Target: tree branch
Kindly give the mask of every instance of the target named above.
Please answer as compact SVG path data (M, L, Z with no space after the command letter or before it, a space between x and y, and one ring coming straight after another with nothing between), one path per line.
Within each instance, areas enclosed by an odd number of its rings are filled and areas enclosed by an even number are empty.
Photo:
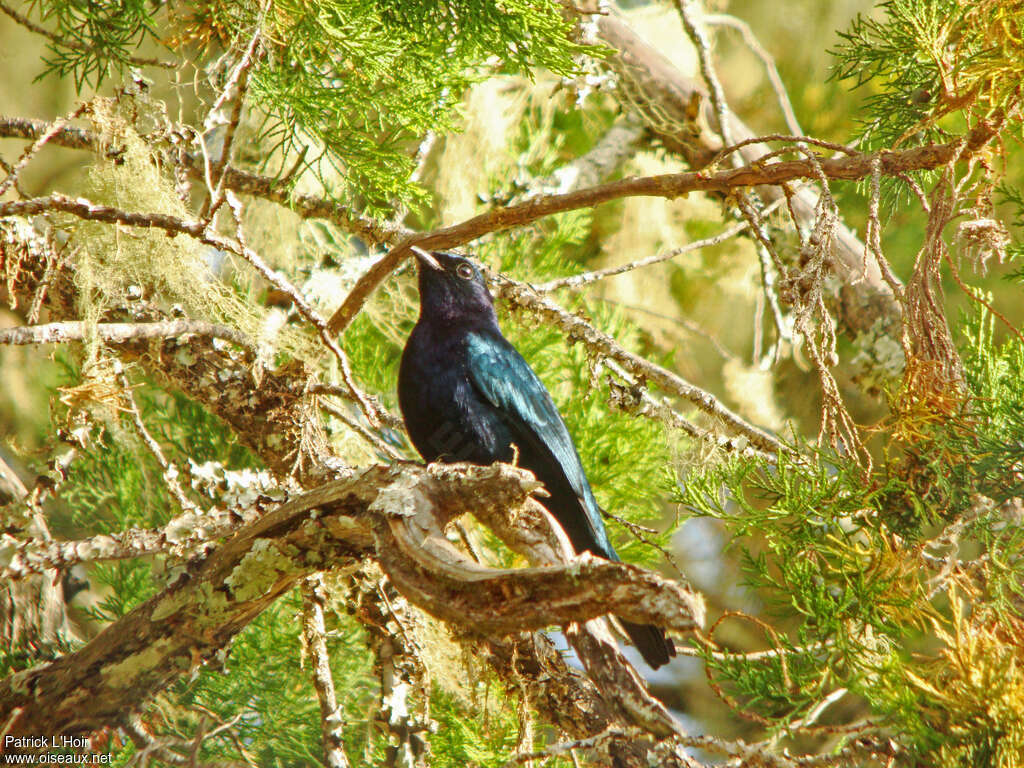
M0 682L0 720L6 720L15 709L22 710L10 729L12 734L88 732L116 720L119 712L136 707L218 651L267 606L307 574L327 563L339 565L371 554L400 579L395 584L414 601L439 616L497 634L588 619L613 610L631 619L663 623L681 630L694 627L688 608L690 597L658 577L631 566L587 560L562 567L485 573L418 547L424 520L436 531L456 516L470 511L505 510L521 505L538 484L526 472L509 466L433 465L426 468L403 465L366 469L289 501L245 528L172 585L111 625L83 648L47 665L20 672ZM459 600L454 608L444 606L452 596Z
M706 14L701 17L704 24L726 26L738 31L747 46L761 61L765 68L768 79L775 93L789 130L800 135L803 131L796 116L787 92L773 58L761 44L748 24L737 17L726 14Z
M190 510L178 515L161 528L153 529L136 528L74 540L49 539L44 541L17 538L7 533L0 534L0 580L20 580L31 574L44 573L49 569L64 570L78 563L135 558L162 552L169 552L179 556L203 544L209 544L234 532L244 524L259 517L265 504L265 499L249 507L224 509L217 506L201 513Z
M303 608L303 638L310 657L312 675L320 708L322 737L327 768L350 768L344 749L343 731L344 717L342 709L338 706L326 639L326 627L324 615L326 600L322 576L317 574L307 577L302 586Z
M325 218L371 243L390 243L396 245L359 280L327 326L332 334L343 332L376 287L408 256L411 244L427 249L445 249L458 247L483 235L532 222L546 216L592 206L629 196L678 197L695 191L724 193L737 188L772 186L799 179L818 180L820 172L830 179L855 180L870 177L875 166L882 175L905 175L908 171L932 169L946 164L960 148L959 141L898 151L819 160L792 160L761 164L756 160L768 152L762 145L750 144L740 151L754 162L740 168L709 174L694 172L625 179L564 194L540 196L517 205L494 209L462 222L427 233L416 233L401 226L389 226L354 214L349 208L316 196L290 195L286 187L272 178L225 168L224 187L286 205L305 218ZM853 236L839 227L836 268L848 289L858 294L845 316L848 325L855 331L868 331L877 319L898 317L895 301L873 263L864 272L863 247ZM201 237L201 223L173 221L159 215L130 214L120 219L96 205L91 212L67 198L57 201L55 196L10 202L0 206L0 215L29 215L53 208L102 221L119 221L137 226L153 226ZM48 129L49 123L12 118L0 119L0 134L36 138ZM91 147L94 137L87 131L62 128L49 141L79 148ZM967 155L983 147L996 135L992 122L981 122L967 137ZM814 189L803 188L793 198L798 216L806 206L809 219L817 200L802 199ZM718 153L720 144L696 156L704 164ZM771 200L782 196L781 191L762 190ZM753 135L744 128L741 139L747 140ZM189 170L201 178L199 166ZM678 87L670 93L682 98ZM601 24L612 23L601 17Z
M694 241L658 254L651 255L631 262L556 279L532 286L535 290L546 293L562 288L578 288L600 280L673 259L683 254L717 245L746 230L751 225L746 220L728 227L714 236ZM772 204L762 214L766 215L778 204Z
M356 316L371 293L410 253L413 245L427 250L441 250L457 247L490 233L524 225L547 216L595 206L625 197L640 196L675 198L694 192L727 192L737 189L779 184L800 179L818 180L821 173L830 179L858 180L869 176L876 160L883 175L900 175L909 171L931 169L947 164L962 147L962 140L939 145L931 145L906 150L818 160L789 160L764 164L756 163L714 173L691 172L625 179L561 194L540 196L519 204L490 210L459 223L427 233L405 236L364 274L329 321L328 328L333 333L342 333ZM966 137L971 152L980 149L995 136L994 124L983 122ZM858 274L863 271L861 254L857 255Z
M639 567L583 555L569 566L552 566L504 570L482 567L448 546L445 555L411 535L405 521L390 521L389 530L379 529L381 565L401 592L430 613L458 626L472 627L481 633L499 635L586 620L610 612L639 624L657 623L683 634L698 628L694 616L702 613L693 594L681 587ZM567 573L572 573L572 583L566 581Z
M374 553L374 538L363 517L401 513L412 497L452 516L468 511L469 505L522 503L524 472L506 467L443 468L440 472L408 465L399 467L375 467L328 484L283 505L241 531L174 584L107 627L85 647L50 664L15 674L0 682L0 721L5 721L15 707L23 710L12 727L12 734L79 733L102 728L211 656L300 578L328 563L339 564Z
M195 320L171 320L158 322L140 323L100 323L92 325L81 321L68 321L30 326L20 326L0 330L0 345L17 345L63 343L85 341L92 332L105 343L117 344L135 340L172 338L188 335L194 335L205 338L218 338L228 340L254 353L256 345L242 332L232 327Z

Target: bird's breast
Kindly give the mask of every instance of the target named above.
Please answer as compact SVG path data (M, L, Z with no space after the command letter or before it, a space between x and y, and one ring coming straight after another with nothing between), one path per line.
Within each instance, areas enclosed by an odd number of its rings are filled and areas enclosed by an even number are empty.
M467 462L485 464L510 460L512 456L510 432L494 406L481 397L470 378L463 346L446 339L438 340L414 332L403 353L399 374L399 404L413 444L426 461Z

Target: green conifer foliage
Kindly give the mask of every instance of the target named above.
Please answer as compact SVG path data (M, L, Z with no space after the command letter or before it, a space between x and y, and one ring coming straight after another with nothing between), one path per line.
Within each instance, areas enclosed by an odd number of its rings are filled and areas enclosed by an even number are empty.
M1024 580L1024 532L1014 511L1024 490L1020 464L1024 442L1024 393L1019 374L1024 344L1019 338L993 345L993 318L984 313L966 322L963 350L972 396L967 408L954 419L916 424L910 440L891 443L887 459L867 480L841 456L818 454L810 463L730 461L686 476L679 499L694 515L718 518L732 533L731 546L742 563L746 587L767 604L775 626L787 626L788 637L772 629L771 644L787 653L753 661L703 650L712 675L735 697L781 731L804 717L827 692L844 688L864 698L876 715L908 738L906 746L925 764L1010 766L1023 754L1019 726L1024 712L1020 607ZM961 567L931 550L936 541L968 547L972 559Z

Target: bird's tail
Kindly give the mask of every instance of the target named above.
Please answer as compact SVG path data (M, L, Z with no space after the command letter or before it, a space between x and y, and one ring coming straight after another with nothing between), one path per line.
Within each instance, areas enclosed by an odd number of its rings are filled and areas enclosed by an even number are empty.
M640 625L616 617L619 623L649 666L653 668L657 668L667 663L676 653L672 640L667 637L663 629L653 625Z
M617 622L629 637L648 665L654 670L666 663L677 654L672 640L667 637L663 629L653 625L646 625L636 624L615 616ZM617 553L609 546L603 550L592 546L583 548L588 549L613 562L622 562Z

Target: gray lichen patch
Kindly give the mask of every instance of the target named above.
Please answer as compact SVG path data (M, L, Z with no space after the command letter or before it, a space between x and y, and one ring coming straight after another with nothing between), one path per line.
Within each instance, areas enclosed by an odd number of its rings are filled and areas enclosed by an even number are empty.
M898 340L894 338L886 325L881 321L876 321L870 330L857 335L853 343L858 351L851 362L855 372L855 377L860 385L870 391L884 391L902 378L906 362L903 349Z
M424 497L422 490L418 488L420 477L410 474L400 477L380 490L375 498L368 507L368 511L375 512L390 516L411 517L424 510L429 508L429 503Z

